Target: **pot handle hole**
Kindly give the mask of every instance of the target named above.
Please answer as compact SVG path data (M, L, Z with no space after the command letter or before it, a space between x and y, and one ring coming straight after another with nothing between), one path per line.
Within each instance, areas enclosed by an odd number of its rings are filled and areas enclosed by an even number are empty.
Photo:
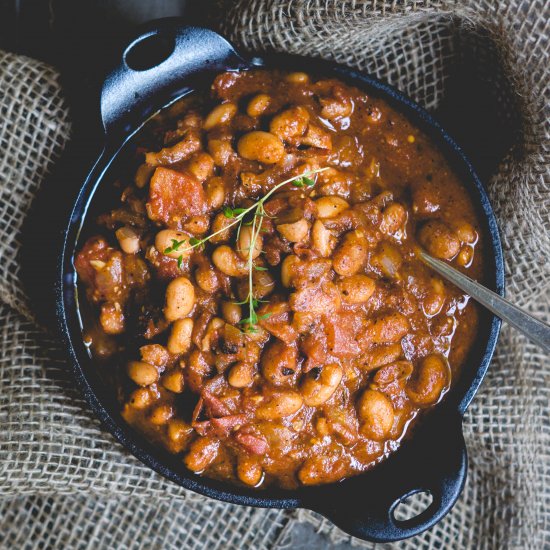
M459 420L457 426L440 426L440 430L427 429L415 434L409 445L405 445L392 457L365 475L347 480L338 487L332 498L311 506L315 511L319 512L336 525L348 533L361 539L376 542L390 542L404 539L418 534L430 528L448 513L459 497L465 482L467 467L466 449Z
M104 127L108 136L115 134L119 137L127 135L139 127L144 120L174 99L190 89L192 79L211 73L242 68L247 64L235 51L232 45L221 36L208 29L182 25L180 19L169 18L152 22L141 28L137 35L124 49L119 65L105 78L101 94L101 114Z

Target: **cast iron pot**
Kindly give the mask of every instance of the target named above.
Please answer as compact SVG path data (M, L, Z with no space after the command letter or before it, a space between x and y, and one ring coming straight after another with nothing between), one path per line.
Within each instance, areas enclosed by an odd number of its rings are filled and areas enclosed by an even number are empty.
M281 508L308 508L320 513L347 532L365 540L388 542L410 537L432 526L448 512L457 500L465 482L467 458L462 432L462 418L486 372L498 337L500 321L487 312L481 312L477 341L458 379L442 403L427 415L398 451L370 471L338 483L288 490L272 488L253 490L199 476L185 469L181 459L153 446L124 422L113 391L103 383L83 342L73 261L75 250L82 245L81 230L88 213L101 198L102 189L109 187L133 146L133 137L148 118L176 99L211 82L214 74L227 70L244 70L260 66L298 70L341 79L387 101L433 139L468 189L478 211L485 240L485 284L502 295L504 287L502 252L496 222L486 193L472 166L456 143L427 112L398 91L370 76L343 66L311 58L281 55L259 58L244 58L223 38L210 30L185 26L176 18L151 23L125 48L121 63L105 80L101 96L101 115L105 130L104 150L83 183L64 232L57 281L57 313L78 383L91 407L114 437L146 465L177 484L201 494L228 502L251 506ZM418 492L429 492L433 500L425 510L415 517L400 522L393 514L400 501Z

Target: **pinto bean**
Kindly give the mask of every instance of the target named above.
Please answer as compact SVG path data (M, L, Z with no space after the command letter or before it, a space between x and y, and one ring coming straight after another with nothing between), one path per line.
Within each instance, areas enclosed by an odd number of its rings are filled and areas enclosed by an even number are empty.
M192 283L185 277L178 277L170 282L166 291L166 305L164 311L165 318L170 322L186 317L193 309L195 301L195 291Z
M403 351L400 343L387 344L389 345L377 346L366 355L361 358L361 368L368 371L374 370L384 365L398 360L403 355Z
M127 367L127 374L136 384L143 387L148 386L157 382L159 378L159 373L157 367L148 363L141 361L131 361Z
M443 356L437 355L428 355L420 363L408 384L406 390L408 397L416 404L420 406L427 406L432 405L439 401L444 392L450 383L451 377L450 367L447 361Z
M444 222L438 220L434 220L428 222L422 226L418 234L418 239L421 245L425 247L428 252L434 256L441 259L449 260L455 257L458 253L460 249L460 241L456 236Z
M402 256L398 248L390 242L384 241L379 244L375 254L371 257L371 263L380 270L383 275L389 279L397 277L403 262Z
M239 362L232 366L228 374L228 382L232 387L239 388L243 388L251 386L253 382L254 378L254 368L250 363Z
M282 224L277 225L277 229L282 236L290 242L301 242L307 239L309 231L309 224L306 219L303 218L295 222Z
M391 203L382 211L382 219L380 225L380 231L387 235L393 235L400 229L403 227L407 219L407 213L404 207L398 203Z
M191 342L191 337L194 323L192 318L190 318L176 320L172 326L171 333L168 339L167 346L169 352L173 354L183 354L190 350Z
M129 227L124 226L118 229L115 233L116 237L123 252L127 254L135 254L140 251L140 247L139 236L134 230Z
M321 219L327 219L334 218L350 207L349 206L348 202L337 196L324 196L316 200L315 203L317 210L317 217Z
M336 240L329 229L327 229L321 220L316 220L312 227L312 247L317 250L322 257L329 257L333 250L336 243Z
M178 368L176 368L167 373L162 376L162 384L165 388L173 393L182 393L184 388L184 378L182 370Z
M308 83L310 79L308 74L304 72L290 72L292 73L287 74L285 78L286 81L291 83L294 84L306 84Z
M367 389L361 396L358 402L357 407L358 415L362 423L360 431L369 438L377 441L381 441L387 438L393 426L395 414L392 404L388 397L377 390Z
M219 451L220 443L218 439L207 436L205 437L200 437L192 443L184 459L184 462L187 468L196 473L199 473L203 471L214 462L217 457Z
M215 249L212 255L212 261L217 268L223 273L232 277L242 277L246 276L248 272L247 263L242 259L239 256L233 249L226 245L222 245Z
M172 258L178 258L181 256L184 258L188 257L192 254L192 250L189 245L189 241L190 235L185 232L168 229L159 231L155 238L155 247L160 253Z
M152 393L149 389L145 387L141 387L136 390L130 395L128 403L131 407L138 410L142 410L147 408L153 401L153 397Z
M214 168L214 160L211 155L205 152L198 152L187 162L187 170L194 175L196 179L202 183L213 174Z
M296 382L297 358L297 351L295 347L286 345L283 341L275 340L264 352L261 359L262 373L265 379L272 384L276 386L287 386L292 385Z
M366 336L373 344L385 344L398 342L410 331L410 325L408 319L402 314L398 312L395 312L380 316L374 319L372 323L366 330Z
M211 234L213 235L210 239L212 243L217 243L221 242L228 241L231 235L234 226L230 227L234 221L229 218L223 213L218 213L215 217L212 223Z
M221 177L211 177L207 182L205 186L205 191L207 199L208 204L212 210L216 210L222 207L225 200L225 187L223 181Z
M267 402L261 404L256 411L257 418L261 420L275 420L292 415L299 411L303 404L303 400L300 394L297 392L291 390L274 394Z
M270 96L266 94L258 94L252 98L249 102L247 106L247 114L252 117L257 117L263 114L268 108L272 100Z
M261 254L263 245L263 239L261 234L256 235L254 245L251 252L251 245L252 241L253 229L251 226L242 226L240 230L237 245L237 254L244 260L248 260L250 255L255 259Z
M263 469L258 459L251 457L240 456L237 465L237 475L240 480L247 485L255 487L261 483L264 475Z
M159 344L151 344L140 347L139 351L140 351L141 360L147 363L154 365L158 367L164 367L168 363L170 359L170 355L165 347Z
M363 266L367 257L367 251L368 245L366 240L361 231L358 230L345 234L342 242L335 251L333 257L333 268L340 276L347 277L356 274Z
M376 373L373 379L373 386L383 388L392 383L407 380L413 372L413 366L411 362L402 360L404 361L396 361L382 366Z
M171 406L167 404L162 404L154 408L151 412L149 419L152 424L158 426L166 424L173 416L174 412Z
M299 106L288 109L277 115L271 120L270 127L270 132L285 141L290 141L305 134L308 126L310 115L306 108L302 106Z
M340 293L342 301L349 304L359 304L367 302L374 292L376 286L375 281L366 275L357 274L341 279L343 280L337 282L337 286Z
M239 154L244 158L250 160L255 160L267 164L273 164L279 162L284 155L285 151L282 141L276 136L271 133L262 131L252 131L240 138L237 146Z
M242 310L241 306L233 302L223 301L221 307L222 315L226 322L233 325L237 325L242 317Z
M235 153L229 140L215 139L210 139L207 145L208 151L214 160L216 166L222 167L226 166Z
M306 376L300 390L304 400L304 403L308 406L317 407L329 400L339 386L343 376L343 370L341 366L335 363L323 365L320 373L317 378L311 371Z
M281 265L281 281L284 287L290 287L292 283L292 279L294 275L294 267L301 262L296 255L288 255L283 261Z
M228 102L215 106L207 116L203 124L204 130L208 131L215 127L215 126L227 124L230 122L237 112L237 107L234 103Z

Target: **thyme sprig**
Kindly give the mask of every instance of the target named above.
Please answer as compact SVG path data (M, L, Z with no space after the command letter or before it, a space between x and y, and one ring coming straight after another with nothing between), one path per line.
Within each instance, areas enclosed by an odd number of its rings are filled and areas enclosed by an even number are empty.
M256 311L261 303L266 302L253 296L253 271L267 271L266 267L254 265L254 252L258 237L262 232L263 218L270 217L265 210L264 206L267 200L278 190L289 183L298 188L311 187L315 186L315 181L309 177L329 169L326 167L305 172L299 176L287 179L277 184L264 195L250 206L245 208L240 207L236 208L227 206L222 210L225 217L234 221L219 230L201 239L193 237L189 239L189 246L182 252L188 252L196 248L203 248L206 242L210 241L215 236L226 231L234 225L238 225L237 236L237 243L242 226L251 226L251 234L247 260L248 272L248 296L241 302L235 302L239 305L248 305L248 317L241 320L240 324L246 332L257 332L258 321L269 317L270 313L258 316ZM179 250L186 240L178 241L173 238L171 247L165 249L166 254ZM252 220L245 221L245 217L252 212ZM183 255L178 258L178 266L182 263Z

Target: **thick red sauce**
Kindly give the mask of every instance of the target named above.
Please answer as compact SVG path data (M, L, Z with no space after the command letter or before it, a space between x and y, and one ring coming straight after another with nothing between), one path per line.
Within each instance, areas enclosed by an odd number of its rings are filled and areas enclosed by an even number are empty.
M161 114L138 153L139 166L134 176L121 181L121 202L98 219L97 234L86 242L75 259L80 285L93 312L84 335L95 357L112 373L126 421L156 443L181 456L186 466L196 472L257 487L274 483L286 488L337 481L368 469L394 451L420 412L437 404L449 389L473 342L477 323L476 310L467 297L426 268L416 256L417 245L480 279L482 260L478 223L468 194L429 139L387 104L337 80L259 70L221 74L214 80L210 97L189 96ZM239 211L256 203L283 181L296 178L265 199L261 230L250 255L250 217L246 217L237 238L237 225L223 231ZM242 323L250 313L246 300L250 290L250 272L258 321ZM191 244L215 233L201 248Z

